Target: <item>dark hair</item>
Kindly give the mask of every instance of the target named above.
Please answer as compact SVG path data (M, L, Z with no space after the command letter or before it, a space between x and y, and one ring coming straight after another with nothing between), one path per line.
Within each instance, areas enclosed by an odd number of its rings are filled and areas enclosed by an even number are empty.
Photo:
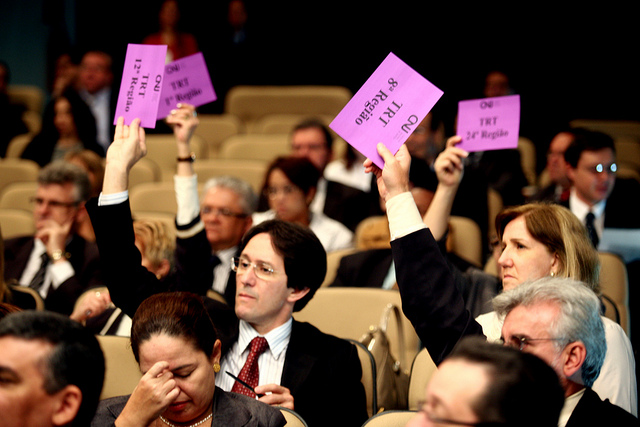
M558 418L564 402L564 391L554 370L546 362L534 355L497 344L489 343L482 337L468 337L463 339L447 360L462 360L486 366L491 381L483 396L471 406L481 423L493 423L514 426L557 426Z
M244 236L241 243L241 251L254 236L265 232L270 236L275 252L283 258L288 287L300 290L308 288L309 292L301 299L295 303L294 312L300 311L311 299L324 280L327 268L326 251L313 231L301 225L276 219L265 221L251 228Z
M40 340L48 342L54 346L47 359L43 362L44 390L50 395L59 391L68 385L75 385L82 391L82 402L72 425L77 426L84 426L89 425L95 413L99 401L104 379L105 367L104 357L100 346L94 335L82 325L61 314L48 311L27 310L7 315L0 322L0 337L11 336L26 340Z
M602 132L589 130L581 128L577 128L570 131L576 136L565 152L564 156L565 160L572 168L576 168L583 151L599 151L603 149L611 149L615 155L615 148L614 141L612 137Z
M296 131L308 129L316 129L320 130L323 134L325 138L327 148L330 152L332 150L333 142L333 137L329 129L318 119L311 118L309 119L305 119L293 127L292 133L295 133Z
M208 357L212 356L215 342L218 338L217 332L201 297L195 294L187 292L165 292L151 296L143 301L138 308L133 318L130 338L132 350L136 360L139 364L139 346L154 335L161 334L182 338L192 343L194 347L204 352Z
M320 177L320 173L313 163L305 157L277 157L268 167L265 176L263 191L268 187L268 180L271 173L276 169L282 171L288 179L306 195L312 188L316 188Z

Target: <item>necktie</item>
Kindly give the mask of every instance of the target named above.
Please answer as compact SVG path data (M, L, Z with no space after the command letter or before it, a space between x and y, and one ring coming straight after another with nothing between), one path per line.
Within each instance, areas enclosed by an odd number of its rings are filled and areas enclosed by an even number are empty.
M238 376L239 379L245 382L254 388L258 385L259 374L258 363L258 358L268 347L268 343L264 337L255 337L250 344L250 352L244 365ZM243 385L238 382L235 382L231 391L237 393L243 394L250 397L255 398L256 396L253 392Z
M589 212L586 217L586 227L590 238L595 248L597 248L599 243L599 239L598 234L596 230L594 222L595 220L595 215L591 212Z
M34 276L29 284L29 287L37 291L39 290L42 285L43 285L47 267L49 263L49 257L46 251L40 256L41 260L41 264L39 269Z

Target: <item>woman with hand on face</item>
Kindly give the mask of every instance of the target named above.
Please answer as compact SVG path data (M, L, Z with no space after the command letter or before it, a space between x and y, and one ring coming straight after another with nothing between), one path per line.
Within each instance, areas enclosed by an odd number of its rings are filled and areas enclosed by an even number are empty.
M408 153L404 145L394 157L383 145L378 150L385 160L384 170L380 171L368 159L365 165L367 170L376 173L381 196L385 197L392 238L403 243L392 242L398 283L402 298L404 311L437 364L444 359L463 335L484 334L490 342L500 339L503 320L493 311L479 316L474 320L465 308L452 276L436 243L446 232L452 203L462 176L467 152L454 146L462 140L457 136L449 139L446 149L439 155L434 164L439 183L425 218L420 217L407 190ZM501 281L504 290L547 276L568 277L582 282L599 295L599 257L588 237L585 227L568 209L558 205L533 203L504 209L496 218L496 229L502 250L498 260ZM592 387L602 399L608 398L615 404L634 414L637 414L637 388L635 376L635 361L629 340L621 326L603 316L608 349L599 377Z
M270 219L280 219L284 221L297 223L311 229L316 235L327 252L353 247L353 233L345 226L321 213L313 213L309 207L316 193L317 182L320 176L318 170L307 158L300 157L279 157L273 161L266 171L263 195L268 203L269 210L253 214L254 225Z
M214 326L200 297L192 293L174 292L157 294L146 299L136 311L131 332L131 347L143 376L131 395L115 397L101 401L91 425L95 427L112 426L149 426L160 427L191 426L283 426L286 422L280 411L276 408L237 393L229 393L215 387L215 378L220 369L221 345Z

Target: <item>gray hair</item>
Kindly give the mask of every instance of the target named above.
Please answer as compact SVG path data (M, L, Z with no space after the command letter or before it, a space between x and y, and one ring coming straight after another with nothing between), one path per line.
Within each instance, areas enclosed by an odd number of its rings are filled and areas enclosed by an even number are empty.
M76 165L63 160L58 160L50 163L41 169L38 175L37 181L39 185L64 185L70 183L74 186L73 198L76 203L85 202L90 198L91 192L91 184L88 175L83 169Z
M585 345L587 355L581 369L583 384L590 388L599 375L607 349L604 327L600 314L600 301L596 294L582 282L568 278L556 278L547 277L528 283L524 283L513 289L503 293L494 298L493 303L495 311L500 315L505 316L512 310L518 306L529 306L542 302L554 302L560 307L560 315L549 327L549 334L556 339L561 337L562 341L556 341L556 347L559 352L569 343L579 341Z
M213 188L222 188L230 190L239 196L242 210L245 215L252 215L255 211L257 207L257 197L251 185L245 181L230 175L222 175L224 176L213 177L206 181L203 187L203 196L210 190Z

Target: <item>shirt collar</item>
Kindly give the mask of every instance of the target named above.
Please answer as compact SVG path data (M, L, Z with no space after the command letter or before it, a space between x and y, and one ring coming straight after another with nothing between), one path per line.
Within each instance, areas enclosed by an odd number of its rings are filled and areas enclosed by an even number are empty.
M575 188L572 188L570 194L569 203L570 209L580 220L584 220L586 216L590 211L594 214L596 218L600 218L603 214L606 206L606 199L601 201L597 203L591 207L584 202L577 196Z
M269 350L277 361L281 356L288 345L291 333L293 318L291 317L287 322L263 335L269 345ZM239 327L238 348L243 352L247 349L252 339L260 335L258 333L250 324L243 320L240 320Z

